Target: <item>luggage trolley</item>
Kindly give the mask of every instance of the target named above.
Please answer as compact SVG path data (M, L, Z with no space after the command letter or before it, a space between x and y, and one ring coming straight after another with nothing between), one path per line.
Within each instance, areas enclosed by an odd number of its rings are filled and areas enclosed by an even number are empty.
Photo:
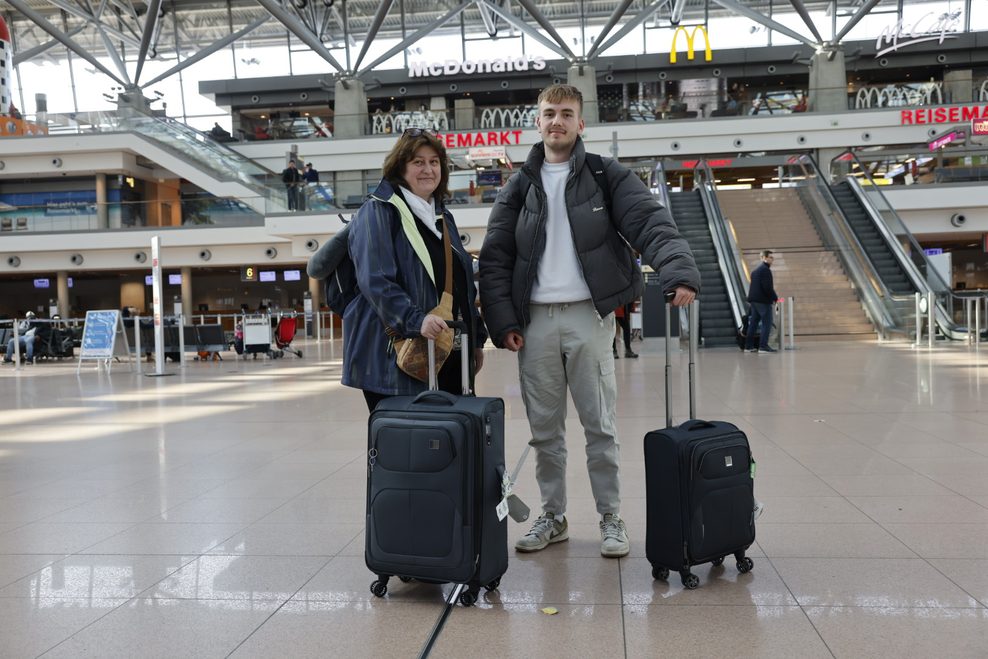
M242 320L243 332L243 344L244 354L252 354L256 360L257 354L261 353L271 356L272 330L270 316L265 314L244 315Z

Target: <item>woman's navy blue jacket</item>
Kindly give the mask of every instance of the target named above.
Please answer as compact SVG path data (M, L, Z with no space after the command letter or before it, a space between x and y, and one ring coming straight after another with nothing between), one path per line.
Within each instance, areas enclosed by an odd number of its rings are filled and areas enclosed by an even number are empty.
M391 341L384 326L392 327L400 337L417 337L425 315L438 304L440 292L403 230L399 210L392 199L398 194L389 182L382 180L350 224L349 249L355 268L360 293L347 307L344 314L344 352L342 384L386 395L411 395L426 390L426 384L408 376L397 368ZM472 324L473 346L482 346L487 337L475 305L476 295L471 257L465 252L451 213L440 205L450 235L454 261L464 269Z

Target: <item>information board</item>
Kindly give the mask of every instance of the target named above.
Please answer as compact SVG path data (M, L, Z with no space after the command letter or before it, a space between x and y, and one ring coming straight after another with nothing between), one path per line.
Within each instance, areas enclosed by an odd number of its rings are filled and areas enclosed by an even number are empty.
M86 312L86 317L81 344L80 358L85 359L107 359L112 358L115 343L120 312L116 310L91 310Z
M119 310L89 310L86 314L86 318L81 341L77 371L81 368L83 360L96 360L108 363L114 357L129 356L129 348Z

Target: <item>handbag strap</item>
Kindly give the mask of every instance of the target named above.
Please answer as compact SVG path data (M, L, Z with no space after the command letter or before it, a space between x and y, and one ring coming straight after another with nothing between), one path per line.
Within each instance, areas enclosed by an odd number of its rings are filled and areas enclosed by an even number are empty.
M453 271L452 250L448 227L443 214L440 217L442 224L445 264L445 273L444 292L452 296L453 290Z

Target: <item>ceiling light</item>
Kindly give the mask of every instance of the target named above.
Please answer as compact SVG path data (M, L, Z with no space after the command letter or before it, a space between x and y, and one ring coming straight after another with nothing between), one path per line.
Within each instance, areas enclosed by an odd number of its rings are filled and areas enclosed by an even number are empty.
M753 178L738 178L737 181L739 183L753 182L757 179Z

